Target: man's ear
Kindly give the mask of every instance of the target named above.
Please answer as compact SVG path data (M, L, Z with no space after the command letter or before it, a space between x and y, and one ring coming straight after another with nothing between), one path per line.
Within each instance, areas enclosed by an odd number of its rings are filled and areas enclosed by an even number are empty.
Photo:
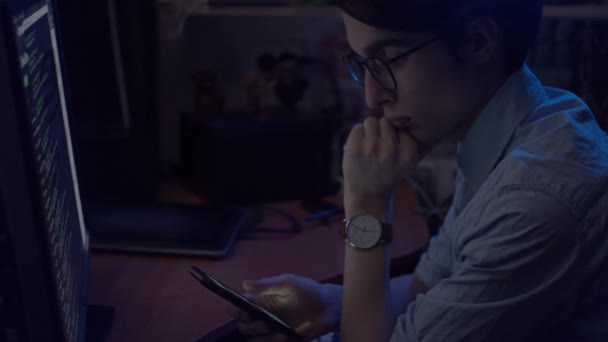
M466 29L465 36L465 43L461 50L462 57L471 64L483 64L488 62L494 56L497 51L500 32L496 23L493 19L485 17L486 18L480 18L470 22Z

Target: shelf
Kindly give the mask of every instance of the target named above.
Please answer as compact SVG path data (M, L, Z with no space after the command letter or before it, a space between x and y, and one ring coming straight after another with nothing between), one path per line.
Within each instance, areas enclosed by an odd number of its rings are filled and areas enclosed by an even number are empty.
M198 16L277 16L279 17L284 16L288 17L299 16L333 16L338 17L339 11L336 6L298 6L294 5L276 6L211 6L201 0L201 4L192 9L191 15ZM173 6L183 9L184 7L177 0L157 0L158 4Z
M579 19L600 20L608 20L608 4L604 5L547 5L544 9L544 14L545 18Z
M336 6L297 6L293 5L279 6L210 6L204 1L199 1L202 3L194 9L191 14L201 16L337 16L340 12ZM604 5L547 5L544 9L544 14L545 18L556 18L571 19L608 20L608 4ZM184 1L174 0L157 0L159 4L178 6L185 3Z
M209 16L337 16L339 13L337 7L333 6L252 6L248 7L232 6L221 7L215 6L214 7L202 5L194 11L194 15Z

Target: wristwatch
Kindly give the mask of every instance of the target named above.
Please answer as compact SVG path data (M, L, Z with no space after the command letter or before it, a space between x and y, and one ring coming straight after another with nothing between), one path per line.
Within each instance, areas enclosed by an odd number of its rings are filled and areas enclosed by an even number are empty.
M361 214L355 216L348 220L344 220L345 225L343 229L341 227L340 232L342 238L343 238L352 246L359 249L371 249L377 245L392 242L393 234L392 224L383 222L374 216L367 214Z

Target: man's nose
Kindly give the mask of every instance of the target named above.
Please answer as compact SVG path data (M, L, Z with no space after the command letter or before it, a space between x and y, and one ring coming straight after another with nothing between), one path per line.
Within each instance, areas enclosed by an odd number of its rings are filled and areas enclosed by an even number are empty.
M390 102L393 95L383 87L371 74L368 70L366 70L364 78L365 98L367 106L371 109L372 113L382 113L383 106Z

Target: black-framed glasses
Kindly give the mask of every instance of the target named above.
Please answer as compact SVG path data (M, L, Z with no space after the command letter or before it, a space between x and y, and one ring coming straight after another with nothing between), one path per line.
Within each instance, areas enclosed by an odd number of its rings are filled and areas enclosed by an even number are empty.
M426 47L440 39L440 34L431 39L408 50L386 61L377 57L367 57L362 61L358 60L354 52L343 57L343 60L353 79L358 83L363 86L365 81L365 72L367 69L375 80L388 91L395 91L397 88L397 83L391 68L390 65L398 60L410 55Z

